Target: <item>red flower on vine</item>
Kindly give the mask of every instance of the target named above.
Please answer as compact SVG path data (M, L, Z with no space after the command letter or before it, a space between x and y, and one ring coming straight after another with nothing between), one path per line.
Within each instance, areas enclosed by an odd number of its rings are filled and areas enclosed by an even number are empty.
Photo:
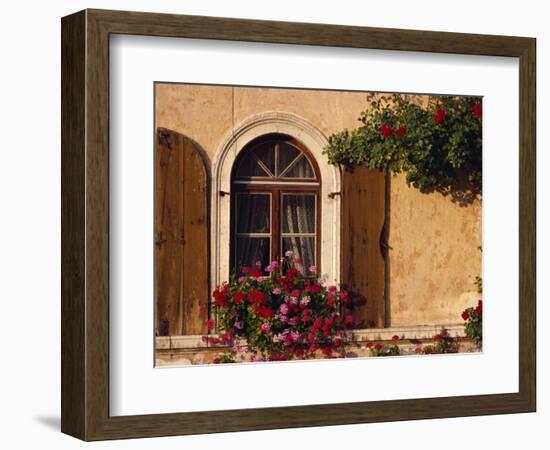
M393 130L389 125L385 124L380 128L380 130L381 134L386 138L392 135L393 131Z
M403 138L407 133L406 128L402 127L400 127L396 130L396 134L399 138Z
M481 118L482 116L482 106L479 102L478 104L474 105L472 109L472 113L477 117Z
M436 124L441 124L445 118L446 114L445 110L443 108L439 108L436 112L434 119Z
M461 315L463 320L468 320L470 317L469 312L466 310L464 310Z
M478 304L475 309L476 314L477 314L481 316L482 314L482 300L480 300L479 299Z

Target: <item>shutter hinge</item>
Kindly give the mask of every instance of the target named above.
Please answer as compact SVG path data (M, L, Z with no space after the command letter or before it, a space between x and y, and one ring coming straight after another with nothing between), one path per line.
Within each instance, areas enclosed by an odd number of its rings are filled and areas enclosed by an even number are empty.
M159 144L160 144L166 147L170 150L172 149L171 135L168 131L164 130L159 130L158 135Z
M328 195L329 198L333 199L337 196L341 196L341 192L330 192Z

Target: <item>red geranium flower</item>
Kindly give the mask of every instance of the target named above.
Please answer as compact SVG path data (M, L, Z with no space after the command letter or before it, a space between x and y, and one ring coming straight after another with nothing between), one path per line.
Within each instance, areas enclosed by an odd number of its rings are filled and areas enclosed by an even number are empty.
M375 347L374 345L375 350L379 351L383 348L382 344L378 343L376 343Z
M255 290L251 290L248 295L249 299L252 304L256 305L260 304L265 301L265 294L259 291Z
M242 292L238 292L234 295L233 300L233 302L238 305L239 303L240 305L245 298L247 296Z
M417 347L415 350L415 353L419 354L422 353L422 349L421 347Z
M225 289L221 291L217 289L213 291L213 296L215 300L216 305L220 306L221 307L225 307L228 297L227 292Z
M474 105L472 109L472 113L477 117L481 118L482 116L482 106L479 102L478 104Z
M371 348L373 347L373 343L372 342L368 342L366 345L366 347L370 349Z
M323 324L323 320L322 317L316 317L312 326L312 330L315 331L321 328Z
M349 299L349 295L347 291L341 291L340 296L340 300L344 303L346 303Z
M220 357L215 357L212 362L215 364L220 364L221 362L221 361Z
M396 135L400 138L404 137L405 136L407 132L406 133L406 128L402 127L399 127L396 131Z
M257 278L262 276L262 273L260 269L257 268L253 270L250 275L253 277Z
M321 290L320 286L316 284L314 284L306 287L306 291L310 293L319 293Z
M461 316L462 316L463 320L468 320L470 316L468 311L466 310L464 310Z
M270 308L262 306L261 306L256 309L257 314L267 319L273 316L273 310Z
M232 340L233 336L233 329L228 329L224 332L226 333L221 334L220 337L221 341L226 343Z
M400 339L398 335L394 335L393 337L392 335L392 340L395 341L399 341Z
M436 334L433 338L433 340L437 342L441 341L442 337L440 334Z
M393 131L393 130L389 125L385 124L380 128L380 130L381 134L386 138L392 135Z
M436 124L441 124L445 118L446 113L444 109L443 108L439 108L436 112L434 119Z
M210 331L214 329L215 327L215 325L214 320L210 319L207 322L207 329Z
M298 270L296 268L292 267L292 268L288 270L286 276L288 280L292 281L297 274L298 274Z

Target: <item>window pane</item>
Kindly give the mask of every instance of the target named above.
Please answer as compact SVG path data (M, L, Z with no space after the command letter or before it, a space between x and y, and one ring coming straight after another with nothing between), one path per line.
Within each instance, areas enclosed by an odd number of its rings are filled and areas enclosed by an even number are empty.
M275 174L275 149L274 151L275 143L266 143L254 148L254 152L258 158L269 170L271 174Z
M255 267L256 262L260 261L262 270L270 263L270 238L236 237L235 261L235 268L237 272L241 271L242 267Z
M302 156L297 163L292 166L287 173L284 174L284 177L293 178L315 178L314 171L306 157Z
M253 176L268 177L269 175L258 163L250 152L244 156L240 162L235 176L242 177L248 177Z
M242 194L240 193L236 195L236 207L235 214L237 221L237 233L270 233L270 194Z
M316 225L316 217L315 210L316 196L309 194L284 194L282 204L282 233L315 233Z
M279 169L278 173L281 174L288 166L301 152L293 146L282 141L279 145Z
M293 251L293 257L301 260L303 268L307 271L310 267L315 265L315 237L283 237L283 254L289 250Z

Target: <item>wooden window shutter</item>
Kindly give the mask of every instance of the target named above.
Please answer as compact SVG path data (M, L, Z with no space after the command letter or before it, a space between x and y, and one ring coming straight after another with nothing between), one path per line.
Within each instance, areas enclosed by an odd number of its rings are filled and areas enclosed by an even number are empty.
M209 249L208 178L204 162L198 150L192 141L186 137L173 131L160 128L157 131L157 145L155 163L155 281L156 305L156 331L158 335L189 335L206 333L204 316L201 312L201 307L207 309L209 294Z
M355 167L352 171L344 170L342 180L342 233L341 240L342 256L341 276L342 286L349 291L351 302L348 312L354 317L355 328L376 327L385 327L385 240L384 234L386 202L386 187L385 174L379 171L368 169L364 167Z

